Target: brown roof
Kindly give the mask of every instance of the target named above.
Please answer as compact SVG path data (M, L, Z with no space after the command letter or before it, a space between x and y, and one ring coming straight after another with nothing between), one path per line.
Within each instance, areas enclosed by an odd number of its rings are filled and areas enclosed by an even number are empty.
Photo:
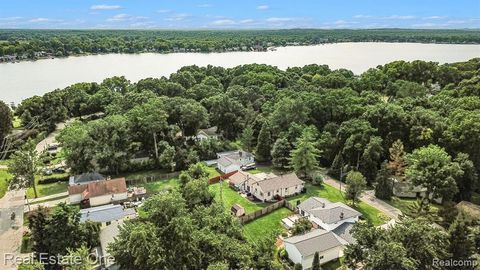
M271 178L268 178L257 182L263 192L273 191L282 188L287 188L302 184L305 182L301 180L300 180L295 173L291 173L289 174L283 175Z
M117 179L107 180L103 181L93 182L87 184L81 185L69 186L68 191L70 195L77 194L82 194L82 198L86 199L99 196L111 194L123 193L127 192L127 188L125 178L119 178Z
M247 172L241 171L239 171L229 177L229 182L235 185L240 185L242 184L250 178L255 178L255 176Z
M234 204L233 206L232 204L231 210L236 212L241 209L243 209L243 207L242 206L238 204Z

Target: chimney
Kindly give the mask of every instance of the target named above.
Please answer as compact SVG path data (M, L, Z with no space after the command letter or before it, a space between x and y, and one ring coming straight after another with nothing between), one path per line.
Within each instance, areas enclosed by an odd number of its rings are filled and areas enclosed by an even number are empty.
M344 213L342 211L340 214L340 219L343 219L344 217Z

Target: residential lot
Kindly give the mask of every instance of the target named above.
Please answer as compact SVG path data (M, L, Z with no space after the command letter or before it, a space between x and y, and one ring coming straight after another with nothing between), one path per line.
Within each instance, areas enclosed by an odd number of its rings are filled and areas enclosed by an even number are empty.
M292 214L293 212L286 208L279 208L271 213L246 224L244 227L244 231L246 236L248 240L254 242L264 237L269 237L273 235L278 235L282 233L285 229L281 223L282 219Z
M241 196L238 192L230 188L227 182L219 182L221 183L214 184L210 186L210 190L214 192L216 200L221 200L222 197L226 209L230 210L231 206L235 204L238 204L245 208L246 214L251 213L261 209L269 205L267 203L253 202L246 198Z

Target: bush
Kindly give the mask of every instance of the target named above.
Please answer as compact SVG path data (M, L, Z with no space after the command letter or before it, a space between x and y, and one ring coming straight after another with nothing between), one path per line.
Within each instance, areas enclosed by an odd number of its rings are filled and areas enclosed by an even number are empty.
M37 182L41 185L46 184L50 184L60 182L68 182L69 180L69 176L64 176L60 177L50 177L45 179L41 179Z
M299 263L297 263L296 265L295 263L294 270L303 270L303 266Z
M322 174L318 172L314 173L313 173L311 177L312 181L312 184L315 185L322 185L324 181L324 178Z

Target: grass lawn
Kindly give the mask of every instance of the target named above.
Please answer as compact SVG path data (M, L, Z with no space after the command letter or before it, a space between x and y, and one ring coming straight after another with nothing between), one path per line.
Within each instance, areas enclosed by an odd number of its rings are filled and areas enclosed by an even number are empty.
M11 173L10 175L6 170L0 170L0 198L2 198L5 194L8 188L8 186L9 182L12 177Z
M127 179L142 179L148 177L161 177L167 174L171 173L171 172L167 170L162 169L160 170L148 170L135 172L120 174L121 175L112 176L112 178L118 178L123 177Z
M68 182L60 182L48 184L39 184L38 182L41 178L40 176L36 176L35 178L38 196L39 198L42 197L52 195L59 193L66 192L68 187ZM32 187L31 187L27 189L27 195L29 199L34 198L35 198L34 193L34 191ZM69 175L65 173L63 174L53 174L49 176L45 178L54 177L64 177Z
M172 179L161 180L153 182L142 184L135 185L135 186L144 187L148 193L156 193L166 189L172 189L179 186L179 183L178 178L170 178Z
M273 232L276 236L285 230L280 220L292 214L293 212L286 208L280 208L266 215L248 223L244 227L244 232L247 240L254 242L264 237L268 237L272 235Z
M13 120L13 128L20 128L21 126L21 119L19 117L15 116Z
M227 210L230 211L231 206L236 203L240 205L245 208L246 213L251 213L261 209L269 205L266 203L255 203L243 197L237 192L231 189L226 182L221 182L209 186L210 190L214 192L216 200L220 200L220 188L223 186L222 194L223 198L223 202Z
M216 167L213 167L207 166L205 167L207 171L209 174L209 179L217 176L222 175L217 171Z
M411 206L417 201L416 199L392 197L393 198L389 201L385 200L387 203L397 208L403 212L401 213L407 213L409 210L410 206ZM443 206L433 203L430 204L431 210L435 211L436 212Z
M342 256L340 259L331 261L323 265L322 266L322 270L336 270L344 266L344 259Z
M310 197L314 197L315 196L325 198L332 202L342 202L349 205L351 201L347 201L339 190L326 184L319 186L314 186L308 183L305 186L307 190L305 194L302 194L292 197L286 199L291 202L295 202L299 200L303 201ZM362 213L363 217L371 222L375 225L380 225L384 223L388 220L388 217L384 215L381 211L363 202L359 202L355 207L358 211Z

